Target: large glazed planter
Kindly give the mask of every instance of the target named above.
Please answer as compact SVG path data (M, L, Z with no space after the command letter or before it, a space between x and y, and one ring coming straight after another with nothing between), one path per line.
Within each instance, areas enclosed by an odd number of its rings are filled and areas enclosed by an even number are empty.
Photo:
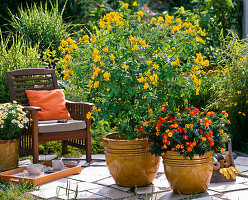
M126 187L141 186L151 184L155 177L156 176L159 165L160 158L153 155L147 152L147 143L145 139L127 140L123 138L119 138L118 133L110 133L104 138L103 138L106 161L108 168L117 185Z
M0 170L2 171L12 169L17 167L18 166L19 154L19 139L15 139L13 140L0 140Z
M198 155L194 156L192 160L188 157L186 159L181 155L177 152L172 151L168 151L163 157L163 162L164 166L165 174L171 187L175 193L186 194L191 194L205 192L207 189L212 175L213 169L213 152L209 152L200 157Z

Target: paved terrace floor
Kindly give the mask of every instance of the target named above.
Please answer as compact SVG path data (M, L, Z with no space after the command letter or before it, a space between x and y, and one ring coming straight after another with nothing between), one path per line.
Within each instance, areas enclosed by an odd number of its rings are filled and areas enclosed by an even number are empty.
M31 193L33 195L38 199L47 199L51 200L64 199L73 199L78 192L77 198L75 199L121 199L125 200L148 199L173 200L191 199L208 200L212 199L215 200L227 199L234 200L248 200L248 178L237 176L236 182L210 183L208 190L204 193L193 195L182 195L173 193L165 176L162 161L161 163L156 177L152 184L145 187L138 187L136 191L135 188L121 187L115 184L107 168L104 155L99 154L97 155L93 155L93 161L90 163L86 163L85 156L78 158L63 159L66 161L82 165L82 172L79 174L60 179L40 186L38 190ZM243 174L248 175L248 157L242 156L238 156L235 160L236 166ZM57 156L53 155L44 156L40 155L40 160L50 160L55 158ZM30 163L30 160L20 161L20 165L25 165ZM78 186L78 191L76 191Z

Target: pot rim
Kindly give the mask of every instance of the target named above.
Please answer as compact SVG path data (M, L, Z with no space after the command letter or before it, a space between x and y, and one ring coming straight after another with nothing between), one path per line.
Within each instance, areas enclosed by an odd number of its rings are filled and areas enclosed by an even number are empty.
M109 141L119 141L123 142L138 141L143 141L147 139L144 138L140 138L131 140L129 139L118 139L106 138L109 136L116 134L118 135L118 132L113 132L115 133L108 133L104 138L103 136L102 140Z
M192 159L189 158L191 157L186 157L185 159L183 155L182 154L181 156L179 152L171 151L167 151L164 156L161 156L166 159L166 156L177 156L177 159L175 160L181 160L183 158L184 160L192 160L205 159L209 157L212 157L214 152L215 151L209 151L207 152L203 155L199 156L199 154L195 154L192 158Z
M12 142L19 141L21 139L17 139L5 140L0 139L0 143Z

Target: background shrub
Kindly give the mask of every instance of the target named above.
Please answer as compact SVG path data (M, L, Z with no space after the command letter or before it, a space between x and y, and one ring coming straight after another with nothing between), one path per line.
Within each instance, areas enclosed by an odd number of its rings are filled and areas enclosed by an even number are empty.
M207 108L213 107L218 110L226 110L229 115L231 123L229 129L232 136L233 141L233 145L235 149L245 151L248 153L248 139L247 135L248 131L248 123L247 125L248 117L248 81L248 48L246 40L240 40L236 37L229 36L224 40L222 40L222 53L221 55L223 68L213 77L208 80L212 83L211 86L212 93Z
M4 40L0 30L0 95L0 103L10 102L9 88L7 82L6 75L6 71L14 70L24 68L36 68L43 67L42 63L39 58L38 50L38 46L31 47L28 43L24 41L22 37L14 36L10 38L10 37ZM11 45L7 44L11 43Z

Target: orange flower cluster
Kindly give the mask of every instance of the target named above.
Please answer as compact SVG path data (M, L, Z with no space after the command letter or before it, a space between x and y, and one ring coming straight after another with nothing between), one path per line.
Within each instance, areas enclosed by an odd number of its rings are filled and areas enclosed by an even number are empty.
M228 114L224 111L218 115L213 112L208 112L205 114L201 113L198 108L192 107L186 107L183 112L170 112L167 105L163 105L161 108L161 116L159 116L158 120L145 122L140 128L140 131L142 131L147 139L149 152L158 155L164 156L167 151L176 151L185 156L193 157L196 154L202 155L209 151L217 151L224 147L224 140L228 139L227 130L226 125L231 122L227 119Z

